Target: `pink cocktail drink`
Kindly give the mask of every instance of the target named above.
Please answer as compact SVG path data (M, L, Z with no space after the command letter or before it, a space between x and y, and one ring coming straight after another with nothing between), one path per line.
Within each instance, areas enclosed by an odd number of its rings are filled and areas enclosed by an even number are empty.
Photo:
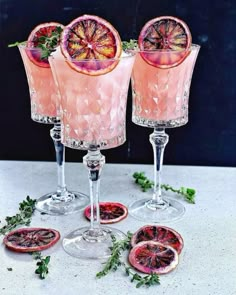
M111 71L105 74L97 76L88 75L78 72L71 68L69 64L60 56L55 55L49 60L56 79L58 83L61 99L62 140L65 145L72 148L87 149L94 147L101 149L106 149L118 146L124 143L126 139L125 120L126 122L126 108L128 89L132 68L135 58L134 53L118 59L118 65ZM90 61L76 61L77 65L79 63L86 65ZM104 61L97 61L98 64Z
M35 121L41 123L46 123L53 124L59 122L59 118L57 112L57 100L58 98L56 86L53 78L51 68L49 67L43 67L36 64L29 57L33 55L40 54L40 48L31 48L20 45L19 48L24 65L27 76L28 83L30 95L31 107L31 118Z
M50 131L51 138L53 139L56 153L58 182L56 191L48 193L39 198L36 203L36 208L41 212L53 215L64 215L73 213L79 211L87 205L88 201L88 197L81 193L67 190L64 171L64 159L65 149L61 141L61 129L60 118L58 108L59 103L58 102L59 98L57 86L55 83L51 68L46 58L42 58L42 48L19 45L18 47L22 58L27 78L30 96L31 106L31 119L39 123L54 124L54 126Z
M126 54L124 57L120 57L113 59L92 59L88 60L65 59L58 50L49 60L52 69L53 75L59 90L60 96L60 113L62 125L62 141L66 146L76 149L87 150L87 154L83 158L83 163L89 171L90 205L91 211L90 226L79 228L68 234L63 241L63 246L66 252L74 257L95 259L109 257L112 240L112 236L118 239L123 239L124 235L120 230L100 225L99 199L100 195L100 177L102 168L105 163L105 158L99 150L112 148L116 147L124 143L126 139L126 109L129 85L132 69L135 59L135 53ZM96 70L102 70L102 74L97 74Z
M180 202L168 197L162 198L161 175L164 151L165 147L169 140L169 136L165 132L166 128L178 127L188 123L188 104L191 80L195 63L199 52L200 46L192 44L188 49L180 50L169 50L163 49L140 51L137 54L136 60L134 65L131 79L132 83L133 104L132 107L132 120L135 124L147 127L153 128L154 132L149 136L149 140L153 147L154 159L154 181L152 198L148 200L146 198L133 202L129 207L129 213L134 217L142 221L162 222L175 221L182 217L185 211L185 207Z
M194 66L199 50L199 46L193 44L188 55L182 63L174 67L166 68L158 68L147 63L142 57L140 51L137 55L133 70L132 78L133 100L133 109L132 118L133 122L143 126L152 127L176 127L186 124L188 120L188 104L189 90ZM160 55L164 54L168 57L168 52L158 51L148 52L149 58L153 55ZM169 54L174 54L171 51Z

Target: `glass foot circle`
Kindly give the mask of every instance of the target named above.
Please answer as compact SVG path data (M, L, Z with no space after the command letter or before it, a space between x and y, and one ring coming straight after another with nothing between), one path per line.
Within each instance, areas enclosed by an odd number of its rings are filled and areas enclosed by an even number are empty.
M185 207L179 202L170 198L162 198L165 202L163 206L159 206L155 208L154 207L149 205L151 201L152 200L146 199L142 199L134 202L130 204L128 209L131 216L141 221L158 223L175 221L179 219L184 215L185 211Z
M75 213L85 208L89 203L89 197L86 195L82 193L78 192L73 192L75 191L70 192L66 191L66 196L57 197L57 193L55 192L47 194L37 199L36 204L36 208L37 210L46 214L53 215L66 215L70 214Z
M103 226L99 229L101 234L96 237L96 235L94 235L89 238L90 227L85 227L77 229L66 236L63 240L63 247L66 252L70 255L77 258L86 259L104 259L109 257L111 253L110 248L112 245L112 236L114 236L117 240L121 240L126 238L125 234L117 229Z

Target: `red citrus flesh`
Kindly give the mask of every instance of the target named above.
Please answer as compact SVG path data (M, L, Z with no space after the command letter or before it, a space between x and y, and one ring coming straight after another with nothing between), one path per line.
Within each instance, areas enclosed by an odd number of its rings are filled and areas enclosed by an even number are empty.
M178 264L178 255L177 251L173 248L169 246L167 246L155 241L145 241L139 243L132 248L129 254L129 261L132 266L141 272L149 274L152 273L160 274L164 274L168 273L174 269Z
M105 224L115 223L120 221L127 217L128 213L128 211L127 207L120 203L114 202L101 202L99 203L100 213L100 223ZM91 216L91 206L87 206L84 211L84 214L87 219L90 220ZM94 215L96 218L96 210L94 210Z
M42 58L42 52L40 48L41 45L45 45L47 47L49 46L45 44L45 40L44 37L52 37L52 34L56 34L57 38L57 43L53 44L53 49L50 45L50 49L52 50L58 46L60 41L60 34L57 32L58 28L64 29L63 28L65 27L61 24L56 22L51 22L47 23L44 23L40 24L33 29L30 34L27 41L27 47L33 48L36 50L27 50L27 54L31 61L38 66L48 68L50 67L48 60L48 58Z
M137 230L133 235L131 241L131 246L133 247L137 244L143 241L156 241L166 246L170 246L173 248L180 254L184 245L184 243L183 239L179 233L172 229L168 227L164 226L146 225Z
M178 65L183 62L188 55L189 54L192 40L191 33L186 23L178 18L170 16L162 16L153 19L147 22L142 29L139 36L138 41L139 47L141 51L140 53L143 59L149 64L156 67L165 69L166 68L170 68Z
M7 248L8 248L13 251L20 252L30 252L41 251L47 249L55 244L60 238L60 233L57 231L53 229L43 228L22 228L16 230L9 233L5 236L3 241Z
M91 15L84 15L75 19L69 24L64 29L61 36L61 50L71 67L77 71L89 75L101 75L109 72L115 68L118 63L118 60L121 54L122 50L121 40L119 34L113 26L107 21L97 16ZM87 63L82 61L87 60Z

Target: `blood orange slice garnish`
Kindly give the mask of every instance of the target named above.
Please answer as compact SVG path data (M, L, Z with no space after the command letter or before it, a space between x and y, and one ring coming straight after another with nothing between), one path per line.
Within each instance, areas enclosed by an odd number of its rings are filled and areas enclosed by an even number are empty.
M97 16L91 15L84 15L77 18L67 25L63 31L61 38L61 49L69 64L72 68L82 73L90 75L100 75L109 72L116 67L117 63L122 51L122 43L119 34L113 26L107 21ZM82 61L87 60L86 63Z
M100 213L100 223L105 224L115 223L120 221L127 217L128 213L128 211L127 207L120 203L114 202L101 202L99 203ZM84 214L87 219L90 220L91 216L91 206L87 206L84 211ZM96 216L96 210L94 210L94 216Z
M34 48L36 49L34 50L27 50L27 54L31 61L35 64L41 67L50 67L48 60L48 58L53 51L55 51L55 48L59 45L61 33L64 27L62 24L55 22L51 22L47 23L44 23L40 24L33 29L30 34L27 41L27 47Z
M129 261L132 266L138 270L144 273L150 274L151 273L161 274L165 274L173 270L178 264L178 255L177 251L173 248L155 241L144 241L134 246L131 250L129 254Z
M19 252L28 252L41 251L46 249L54 245L60 238L60 233L57 231L53 229L43 228L22 228L11 232L5 236L3 241L7 248L14 251Z
M131 239L131 246L133 247L137 244L143 241L156 241L165 245L170 246L173 248L180 254L184 245L184 243L183 239L179 233L169 227L163 226L148 225L142 227L136 231L133 235Z
M146 62L153 66L160 68L168 68L176 66L182 62L187 56L189 54L192 40L191 33L186 23L178 18L170 16L162 16L153 19L147 22L142 29L140 33L138 41L139 47L141 51L141 55Z

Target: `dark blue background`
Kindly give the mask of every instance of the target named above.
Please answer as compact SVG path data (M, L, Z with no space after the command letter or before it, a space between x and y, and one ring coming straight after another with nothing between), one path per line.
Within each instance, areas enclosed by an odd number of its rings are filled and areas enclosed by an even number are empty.
M29 160L55 160L55 155L52 141L49 135L50 125L45 125L33 122L30 117L30 103L27 82L22 62L17 48L7 48L7 44L17 41L22 41L26 39L33 28L40 23L51 21L57 21L66 25L75 18L83 14L95 14L108 20L119 32L123 40L137 37L142 27L148 20L161 15L172 15L183 19L190 27L194 43L202 45L194 71L190 94L189 115L189 123L183 127L167 130L170 139L165 151L164 164L171 164L236 166L236 36L236 0L220 1L207 0L203 1L165 0L160 1L154 0L98 0L69 0L65 1L53 0L38 0L34 1L24 0L0 0L0 30L1 84L0 125L1 130L0 159ZM131 96L129 92L127 115L127 142L120 147L103 152L108 162L145 163L153 163L153 158L152 148L149 142L149 135L153 129L136 126L131 121ZM81 161L85 152L66 148L66 161Z

